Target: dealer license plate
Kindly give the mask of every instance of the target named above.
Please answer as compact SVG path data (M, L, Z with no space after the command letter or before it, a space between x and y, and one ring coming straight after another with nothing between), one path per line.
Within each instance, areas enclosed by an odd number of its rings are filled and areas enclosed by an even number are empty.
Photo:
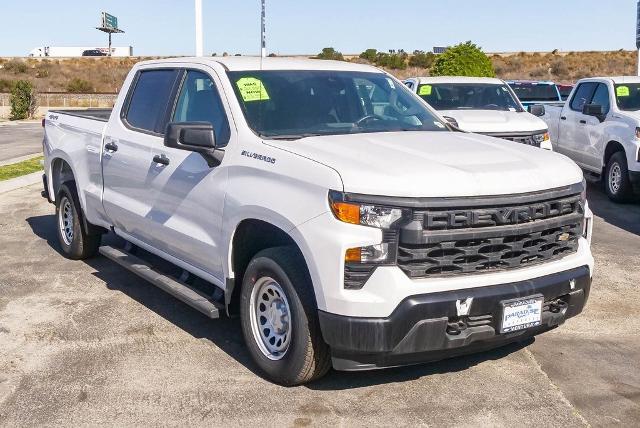
M528 297L515 299L501 302L502 308L502 320L500 333L508 333L523 330L541 325L541 320L544 297L541 295L536 295Z

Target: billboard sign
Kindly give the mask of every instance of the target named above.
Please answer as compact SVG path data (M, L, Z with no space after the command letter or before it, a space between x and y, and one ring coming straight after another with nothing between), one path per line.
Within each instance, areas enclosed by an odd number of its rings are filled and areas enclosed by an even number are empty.
M117 30L118 28L118 18L105 12L102 12L102 19L101 24L102 28L105 28L111 30Z

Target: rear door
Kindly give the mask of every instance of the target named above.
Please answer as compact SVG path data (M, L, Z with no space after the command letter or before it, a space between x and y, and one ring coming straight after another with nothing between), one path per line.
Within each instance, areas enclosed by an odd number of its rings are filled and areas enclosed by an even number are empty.
M590 103L594 93L598 84L594 82L583 82L577 87L571 100L562 111L560 118L558 145L558 151L568 156L582 166L586 165L587 157L584 152L584 147L589 144L589 137L587 124L589 117L582 113L583 106Z
M162 144L164 128L166 123L169 105L179 83L180 71L175 69L147 69L138 72L130 87L129 93L120 113L114 111L105 132L102 163L104 184L103 203L106 213L116 228L128 235L148 243L154 240L149 225L153 220L152 199L150 192L150 184L159 168L152 162L151 148Z

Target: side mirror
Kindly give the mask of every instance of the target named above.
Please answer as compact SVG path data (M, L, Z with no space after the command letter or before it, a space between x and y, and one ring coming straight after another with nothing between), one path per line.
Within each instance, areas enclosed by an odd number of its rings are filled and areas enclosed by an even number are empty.
M452 117L447 116L443 116L446 121L452 126L457 129L459 129L459 125L456 119Z
M535 116L540 117L545 115L546 111L545 112L545 107L542 105L529 105L527 109L529 113Z
M219 164L221 160L220 153L216 152L216 148L215 133L212 124L208 122L172 122L167 124L164 141L164 146L172 148L200 153L211 167Z
M599 119L600 122L603 122L605 120L606 116L604 113L604 109L602 105L594 104L585 104L582 112L584 115L593 116Z

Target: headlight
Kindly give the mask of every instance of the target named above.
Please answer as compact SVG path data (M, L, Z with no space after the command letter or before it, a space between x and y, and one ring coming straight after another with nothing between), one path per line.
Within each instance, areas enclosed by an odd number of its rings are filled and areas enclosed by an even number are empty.
M534 141L538 144L542 144L543 142L551 140L548 132L544 132L546 133L537 134L533 135L533 137Z
M382 242L378 244L347 249L344 255L344 288L352 290L361 289L378 266L391 265L396 264L397 252L398 226L404 217L408 215L410 211L399 208L380 206L348 200L343 193L335 191L329 191L329 204L334 215L338 220L348 223L377 228L383 230Z
M339 220L347 223L356 224L384 229L391 229L403 217L404 213L402 209L389 207L378 206L353 202L346 202L342 193L334 191L329 192L329 202L334 216Z

